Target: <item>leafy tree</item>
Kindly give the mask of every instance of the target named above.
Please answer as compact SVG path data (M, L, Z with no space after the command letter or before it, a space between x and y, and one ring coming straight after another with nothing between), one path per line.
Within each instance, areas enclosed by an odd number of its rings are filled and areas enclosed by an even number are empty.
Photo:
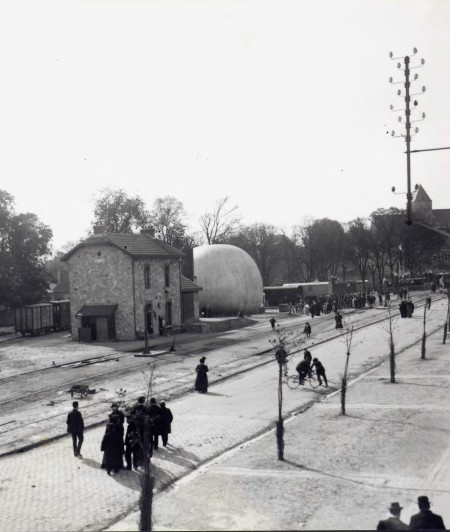
M273 274L276 268L276 265L279 260L278 252L279 236L274 226L260 223L249 226L242 226L237 234L229 240L230 244L238 246L249 254L255 261L260 271L264 286L273 285Z
M14 209L14 199L12 195L4 191L0 191L0 304L7 307L14 307L22 304L35 303L47 297L49 277L45 267L45 259L50 253L50 243L52 236L52 230L40 221L36 215L31 213L16 213Z
M95 219L95 224L103 225L106 232L117 233L134 233L147 226L149 218L149 214L141 197L137 196L130 196L122 189L114 189L107 187L100 191L94 199L95 203L94 211Z
M306 276L309 282L317 278L319 280L326 280L337 275L337 272L342 260L345 237L345 233L341 224L337 221L325 218L318 220L314 220L307 222L304 226L297 228L297 233L303 246L306 270Z
M365 294L365 283L372 244L371 234L365 219L358 218L349 223L349 226L347 234L347 238L351 255L351 259L358 268L363 285L363 291Z
M150 216L150 223L155 230L156 236L161 240L176 247L181 247L185 235L186 227L184 222L186 214L182 203L173 196L164 196L166 197L156 199L153 206Z
M200 218L200 226L206 238L207 244L214 244L223 243L235 233L239 226L240 218L237 214L238 206L229 206L229 197L224 197L217 201L213 210L205 212Z

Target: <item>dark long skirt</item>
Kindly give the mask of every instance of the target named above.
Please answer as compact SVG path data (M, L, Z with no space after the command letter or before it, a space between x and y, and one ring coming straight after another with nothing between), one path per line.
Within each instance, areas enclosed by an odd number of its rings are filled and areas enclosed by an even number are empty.
M118 471L123 468L123 442L120 434L114 432L105 434L101 445L101 449L104 453L102 464L101 468L107 469L108 472L112 471Z
M202 393L206 393L208 388L208 379L206 371L205 371L199 370L201 371L198 371L195 383L195 390Z

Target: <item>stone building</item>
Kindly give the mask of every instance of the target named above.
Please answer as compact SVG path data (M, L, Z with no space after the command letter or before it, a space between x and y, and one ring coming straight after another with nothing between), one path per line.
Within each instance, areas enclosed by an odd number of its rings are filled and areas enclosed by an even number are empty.
M68 265L69 271L72 320L72 338L88 341L129 340L143 337L146 323L150 334L158 335L164 332L162 326L167 330L180 331L186 319L193 321L198 319L198 303L195 298L201 288L181 275L181 262L184 254L171 246L155 238L152 230L142 230L141 234L103 233L103 226L94 226L94 234L78 244L61 259ZM183 307L183 299L188 306L185 313Z

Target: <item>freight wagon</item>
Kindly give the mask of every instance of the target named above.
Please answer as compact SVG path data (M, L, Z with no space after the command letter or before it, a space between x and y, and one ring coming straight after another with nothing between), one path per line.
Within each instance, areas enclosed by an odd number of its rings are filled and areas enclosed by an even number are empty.
M38 335L42 333L46 334L52 330L63 330L70 329L71 323L70 300L52 301L47 303L43 303L28 305L15 309L15 327L16 333L19 332L24 336L25 334Z
M40 304L28 305L15 309L15 327L16 333L19 332L24 336L25 334L36 335L43 333L47 334L54 327L53 314L53 305L50 303L38 303Z

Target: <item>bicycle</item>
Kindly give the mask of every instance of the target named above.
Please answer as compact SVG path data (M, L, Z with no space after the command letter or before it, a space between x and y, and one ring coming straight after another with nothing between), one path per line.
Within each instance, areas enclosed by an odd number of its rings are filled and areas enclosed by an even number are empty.
M300 385L299 377L298 373L291 375L286 375L286 380L284 381L290 389L297 389ZM311 370L305 377L304 382L307 381L310 386L314 389L318 387L319 383L315 374Z

